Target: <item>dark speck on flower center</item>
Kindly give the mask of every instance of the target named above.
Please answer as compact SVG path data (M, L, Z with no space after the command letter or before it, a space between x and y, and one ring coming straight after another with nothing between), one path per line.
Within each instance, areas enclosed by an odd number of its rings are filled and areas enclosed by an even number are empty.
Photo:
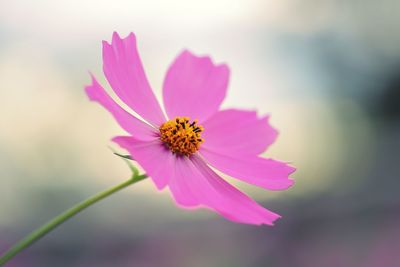
M188 156L194 153L199 150L200 144L204 142L204 139L201 138L201 132L203 132L203 127L197 124L197 119L190 123L190 119L187 117L176 117L175 119L167 121L159 127L160 133L160 138L171 151L176 154Z

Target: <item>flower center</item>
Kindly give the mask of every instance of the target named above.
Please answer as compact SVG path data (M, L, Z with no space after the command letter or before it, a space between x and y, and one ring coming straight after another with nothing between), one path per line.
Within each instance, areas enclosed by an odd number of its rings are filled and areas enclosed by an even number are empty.
M178 154L188 156L194 153L199 150L200 144L205 140L201 138L201 132L204 130L202 126L197 125L197 119L190 123L190 119L187 117L176 117L175 119L167 121L159 128L161 136L160 138L172 152Z

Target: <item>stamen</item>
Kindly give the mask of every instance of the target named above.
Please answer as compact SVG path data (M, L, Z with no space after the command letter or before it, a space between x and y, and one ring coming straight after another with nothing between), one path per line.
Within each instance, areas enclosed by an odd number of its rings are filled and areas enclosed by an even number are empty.
M197 126L197 119L190 123L190 119L187 117L177 117L172 120L165 122L159 129L161 134L160 138L171 151L176 154L188 156L196 152L204 141L201 137L201 133L203 130L203 126Z

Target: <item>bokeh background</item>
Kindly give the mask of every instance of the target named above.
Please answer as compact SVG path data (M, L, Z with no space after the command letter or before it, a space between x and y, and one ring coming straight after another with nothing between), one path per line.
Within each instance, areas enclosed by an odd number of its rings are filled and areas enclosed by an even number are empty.
M227 62L232 71L229 93L223 106L256 109L261 113L270 113L273 125L281 131L278 140L265 155L293 163L299 170L293 175L297 184L285 192L269 192L238 182L234 183L270 209L284 216L275 227L257 227L231 223L206 210L189 212L176 207L168 192L157 192L151 181L147 180L113 196L89 209L47 236L7 265L19 267L74 266L78 267L223 266L235 267L310 266L400 266L400 196L399 192L400 106L400 2L396 0L326 0L285 0L121 1L79 0L60 1L40 0L36 1L0 0L0 252L30 231L77 202L95 193L118 183L129 177L129 170L121 159L113 155L108 146L116 148L110 141L110 137L123 133L108 113L98 105L88 101L82 87L90 82L88 70L102 78L101 39L110 40L114 29L124 36L131 31L136 32L140 53L150 82L159 98L164 74L171 61L185 47L198 54L210 54L216 62Z

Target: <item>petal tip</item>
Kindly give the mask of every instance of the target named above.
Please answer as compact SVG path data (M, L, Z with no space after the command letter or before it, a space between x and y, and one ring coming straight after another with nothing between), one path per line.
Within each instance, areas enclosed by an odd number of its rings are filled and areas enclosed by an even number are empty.
M271 115L269 114L267 114L263 116L262 115L261 120L262 122L268 125L268 130L269 130L271 135L271 139L270 143L273 144L276 140L279 134L279 130L277 128L273 127L270 121L271 117Z
M112 138L111 141L119 145L120 147L125 148L127 143L127 138L130 138L126 136L116 136Z
M85 93L86 93L90 101L96 101L97 97L96 96L96 88L98 85L98 83L94 76L90 71L89 74L91 78L91 84L87 85L84 86Z
M114 31L112 35L112 39L113 43L114 41L118 41L121 40L120 36L117 31Z
M291 165L289 164L291 163L286 163L287 173L288 171L288 176L289 176L297 171L297 168Z
M275 224L278 220L282 218L283 217L277 214L276 215L275 213L276 217L272 219L269 223L264 223L270 226L275 226Z
M104 65L105 59L107 56L112 55L113 51L112 53L112 47L111 42L109 43L108 41L104 40L102 42L102 48L103 64L103 71L105 66Z
M280 215L269 211L268 216L266 216L262 219L256 223L254 223L255 225L260 226L266 225L271 226L275 226L275 224L278 220L282 218Z
M130 32L128 36L126 37L136 42L136 36L134 32Z
M178 55L178 57L197 57L196 55L189 50L185 48L185 49L182 50Z
M226 73L228 73L230 72L230 68L229 67L225 62L217 63L213 59L211 56L207 55L202 55L194 53L189 50L185 48L179 53L177 58L184 58L197 60L202 62L207 65L210 65Z
M226 64L228 63L223 62L221 63L216 64L216 67L220 69L224 74L229 75L230 73L230 67Z

